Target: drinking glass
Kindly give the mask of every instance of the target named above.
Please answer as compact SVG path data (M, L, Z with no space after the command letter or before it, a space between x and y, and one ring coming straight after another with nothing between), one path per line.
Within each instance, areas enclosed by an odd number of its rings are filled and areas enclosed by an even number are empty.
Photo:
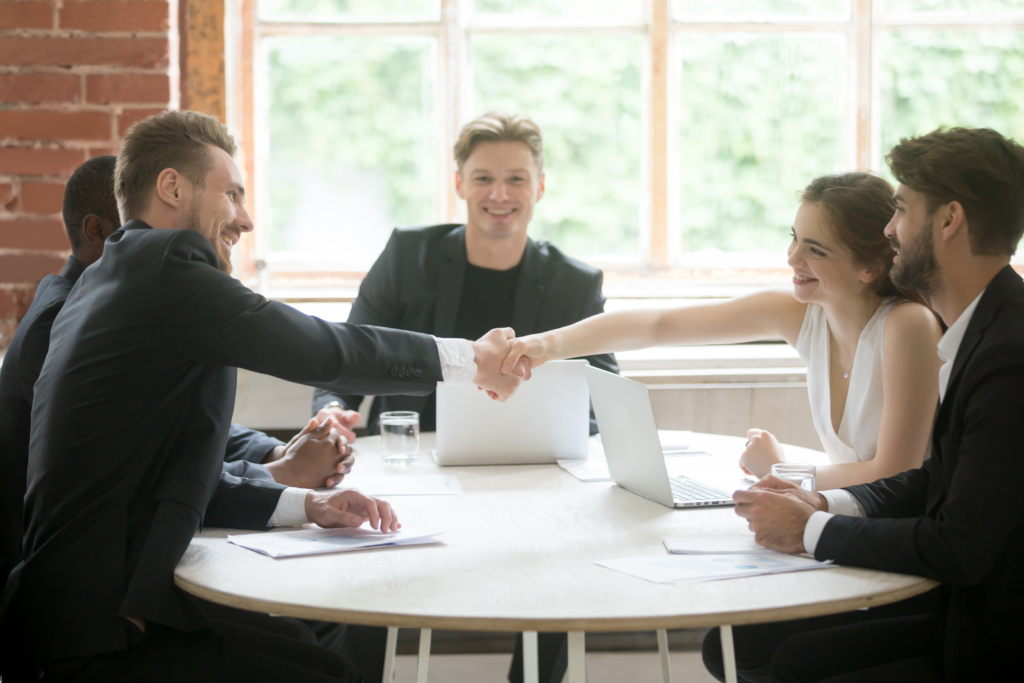
M410 464L416 462L419 450L419 413L414 411L393 411L380 414L382 452L385 463L392 464Z
M780 479L796 483L803 489L813 492L816 490L815 479L815 466L810 464L788 463L777 463L772 465L771 474Z

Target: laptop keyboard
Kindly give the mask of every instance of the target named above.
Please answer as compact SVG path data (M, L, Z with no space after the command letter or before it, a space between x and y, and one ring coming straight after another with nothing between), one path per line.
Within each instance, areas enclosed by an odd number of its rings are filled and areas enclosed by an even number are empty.
M731 495L719 489L704 484L698 481L681 475L669 478L675 502L687 506L709 505L727 503L732 504Z

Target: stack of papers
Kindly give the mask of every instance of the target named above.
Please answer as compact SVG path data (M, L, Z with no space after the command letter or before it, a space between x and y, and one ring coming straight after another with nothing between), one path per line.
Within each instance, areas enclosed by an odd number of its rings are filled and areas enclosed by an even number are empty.
M804 557L778 553L764 554L664 555L615 559L596 562L601 566L652 582L663 584L683 584L788 572L833 568L830 562L820 562Z
M438 538L443 532L421 533L406 529L393 533L387 534L367 528L326 529L319 528L285 532L273 532L233 535L227 537L229 542L244 548L275 558L294 557L334 553L380 547L427 544L440 542Z
M698 555L705 554L770 554L779 555L783 554L759 545L754 541L754 536L700 536L684 537L668 536L663 538L663 542L669 553Z
M346 477L340 488L351 489L356 489L365 494L371 496L424 495L455 495L464 493L456 475L405 475L407 476L353 477Z

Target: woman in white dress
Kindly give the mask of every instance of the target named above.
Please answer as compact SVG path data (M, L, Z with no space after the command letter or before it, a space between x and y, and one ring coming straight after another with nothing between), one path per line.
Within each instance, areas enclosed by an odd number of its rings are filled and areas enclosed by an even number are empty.
M888 277L895 255L882 231L895 213L892 187L879 177L864 173L848 173L815 179L804 192L794 220L788 263L794 270L793 291L763 291L721 302L662 310L637 310L602 314L561 329L517 339L504 365L509 368L524 354L534 367L546 361L663 345L733 343L780 338L795 347L807 366L807 379L813 422L832 464L817 469L817 486L820 491L868 482L920 466L925 458L938 396L938 341L942 333L938 320L918 293L901 291ZM748 431L749 443L739 462L743 470L760 477L770 472L771 464L784 461L783 449L773 435L758 428Z

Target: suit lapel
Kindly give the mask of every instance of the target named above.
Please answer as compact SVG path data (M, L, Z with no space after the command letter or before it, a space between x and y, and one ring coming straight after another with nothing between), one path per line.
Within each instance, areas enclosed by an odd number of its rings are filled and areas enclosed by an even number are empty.
M541 280L541 256L539 248L533 240L528 238L517 284L514 300L512 326L517 335L533 334L536 330L537 317L543 300L544 286Z
M956 354L947 387L946 393L936 420L936 435L941 435L938 429L940 425L944 427L949 418L949 414L964 369L973 354L974 350L983 337L983 332L991 322L1002 303L1015 286L1022 286L1021 277L1009 266L1007 266L996 275L988 286L976 308Z
M454 333L465 275L466 256L465 237L465 226L453 230L445 237L438 272L435 313L433 332L437 337L451 337Z
M999 272L986 289L969 323L955 357L946 392L936 418L932 436L932 470L926 508L927 513L931 514L944 499L946 491L947 469L951 474L956 465L955 453L943 453L943 438L948 432L954 401L964 369L984 335L984 331L992 321L1004 300L1014 289L1022 286L1021 277L1008 265Z

